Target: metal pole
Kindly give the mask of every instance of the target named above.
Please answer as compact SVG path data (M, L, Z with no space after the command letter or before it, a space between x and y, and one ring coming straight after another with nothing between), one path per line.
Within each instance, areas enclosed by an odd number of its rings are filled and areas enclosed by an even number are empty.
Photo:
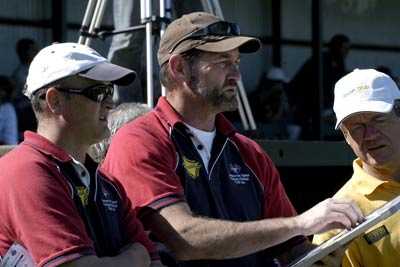
M79 44L84 44L87 37L83 35L88 32L89 26L92 19L93 14L94 10L97 0L89 0L84 16L82 24L80 31L80 35L78 41Z
M323 92L322 53L322 28L321 9L321 5L319 0L312 0L312 33L313 63L313 73L315 74L316 80L315 84L312 84L316 90L316 94L313 99L313 107L312 124L313 138L317 139L322 140L323 136L323 125L322 120L323 96Z
M170 18L172 17L171 10L171 0L160 0L159 3L159 10L160 18ZM164 33L166 28L166 24L165 22L161 22L160 33L160 40ZM164 96L166 95L166 89L165 87L161 85L161 95Z
M238 104L238 108L239 116L240 116L243 127L243 128L246 132L249 128L249 125L244 111L243 108L243 104L242 106L240 95L238 94L236 94L236 96Z
M281 29L281 24L282 18L281 11L282 9L281 4L281 0L276 0L272 1L272 8L271 6L272 14L271 13L272 23L272 62L274 66L281 67L282 59L281 42L282 38Z
M141 0L141 15L142 23L145 22L146 24L146 67L147 89L147 104L149 108L154 108L153 79L153 51L152 28L152 24L151 17L152 5L151 0Z
M89 29L89 34L96 34L99 30L103 17L105 9L107 2L107 0L99 0L96 5L96 7L93 15L92 22ZM86 38L85 43L85 45L90 46L90 44L92 40L92 38L88 37L90 38Z
M238 87L241 98L243 103L244 109L248 118L248 121L252 130L256 130L257 128L256 124L252 115L251 107L250 107L244 87L242 80L240 79L238 82Z

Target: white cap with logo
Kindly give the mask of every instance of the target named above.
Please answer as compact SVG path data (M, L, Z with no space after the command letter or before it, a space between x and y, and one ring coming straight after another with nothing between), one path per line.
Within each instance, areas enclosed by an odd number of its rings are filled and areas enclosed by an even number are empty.
M400 98L400 92L395 82L387 75L372 69L356 69L342 78L335 84L335 96L333 108L337 119L335 129L337 129L342 121L351 115L361 112L372 112L387 113L391 111L395 100Z
M75 43L56 43L42 49L34 58L30 65L25 87L24 94L30 99L34 92L43 87L63 78L70 76L77 75L90 79L98 81L111 82L120 85L126 85L132 82L136 76L135 72L129 69L113 64L109 62L97 52L90 47Z

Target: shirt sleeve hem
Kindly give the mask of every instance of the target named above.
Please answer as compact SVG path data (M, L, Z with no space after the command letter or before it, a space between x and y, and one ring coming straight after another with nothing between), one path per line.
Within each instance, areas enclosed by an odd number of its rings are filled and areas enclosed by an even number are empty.
M38 265L38 267L55 267L67 262L72 261L79 258L83 256L91 255L95 255L95 252L92 247L84 246L74 246L63 250L62 251L52 255L41 261Z

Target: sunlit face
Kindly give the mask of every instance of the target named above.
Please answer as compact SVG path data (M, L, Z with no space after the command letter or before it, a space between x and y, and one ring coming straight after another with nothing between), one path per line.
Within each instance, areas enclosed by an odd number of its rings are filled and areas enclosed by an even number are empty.
M365 112L353 115L342 122L340 127L344 135L347 142L351 147L356 155L366 164L377 169L398 165L400 161L400 119L393 111L389 113L385 113Z
M190 86L194 92L198 94L198 96L204 99L204 102L217 112L232 111L237 109L237 83L240 78L239 65L240 61L238 48L230 51L221 53L214 53L204 52L199 56L191 67L191 79Z
M64 115L69 130L73 131L83 142L83 140L88 144L93 144L109 136L109 130L107 124L107 118L109 110L112 108L112 101L111 96L102 102L96 102L82 95L66 93L62 92L65 94L66 107ZM87 87L98 84L102 84L101 82L80 78L76 78L65 84L64 87L78 89Z

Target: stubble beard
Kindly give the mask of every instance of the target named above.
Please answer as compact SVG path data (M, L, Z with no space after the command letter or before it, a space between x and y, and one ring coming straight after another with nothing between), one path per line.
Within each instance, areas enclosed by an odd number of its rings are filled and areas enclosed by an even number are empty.
M237 95L236 97L237 92L233 93L235 94L225 92L223 86L219 86L217 85L212 88L206 87L194 82L192 85L194 89L204 100L208 105L219 112L234 111L238 108Z

